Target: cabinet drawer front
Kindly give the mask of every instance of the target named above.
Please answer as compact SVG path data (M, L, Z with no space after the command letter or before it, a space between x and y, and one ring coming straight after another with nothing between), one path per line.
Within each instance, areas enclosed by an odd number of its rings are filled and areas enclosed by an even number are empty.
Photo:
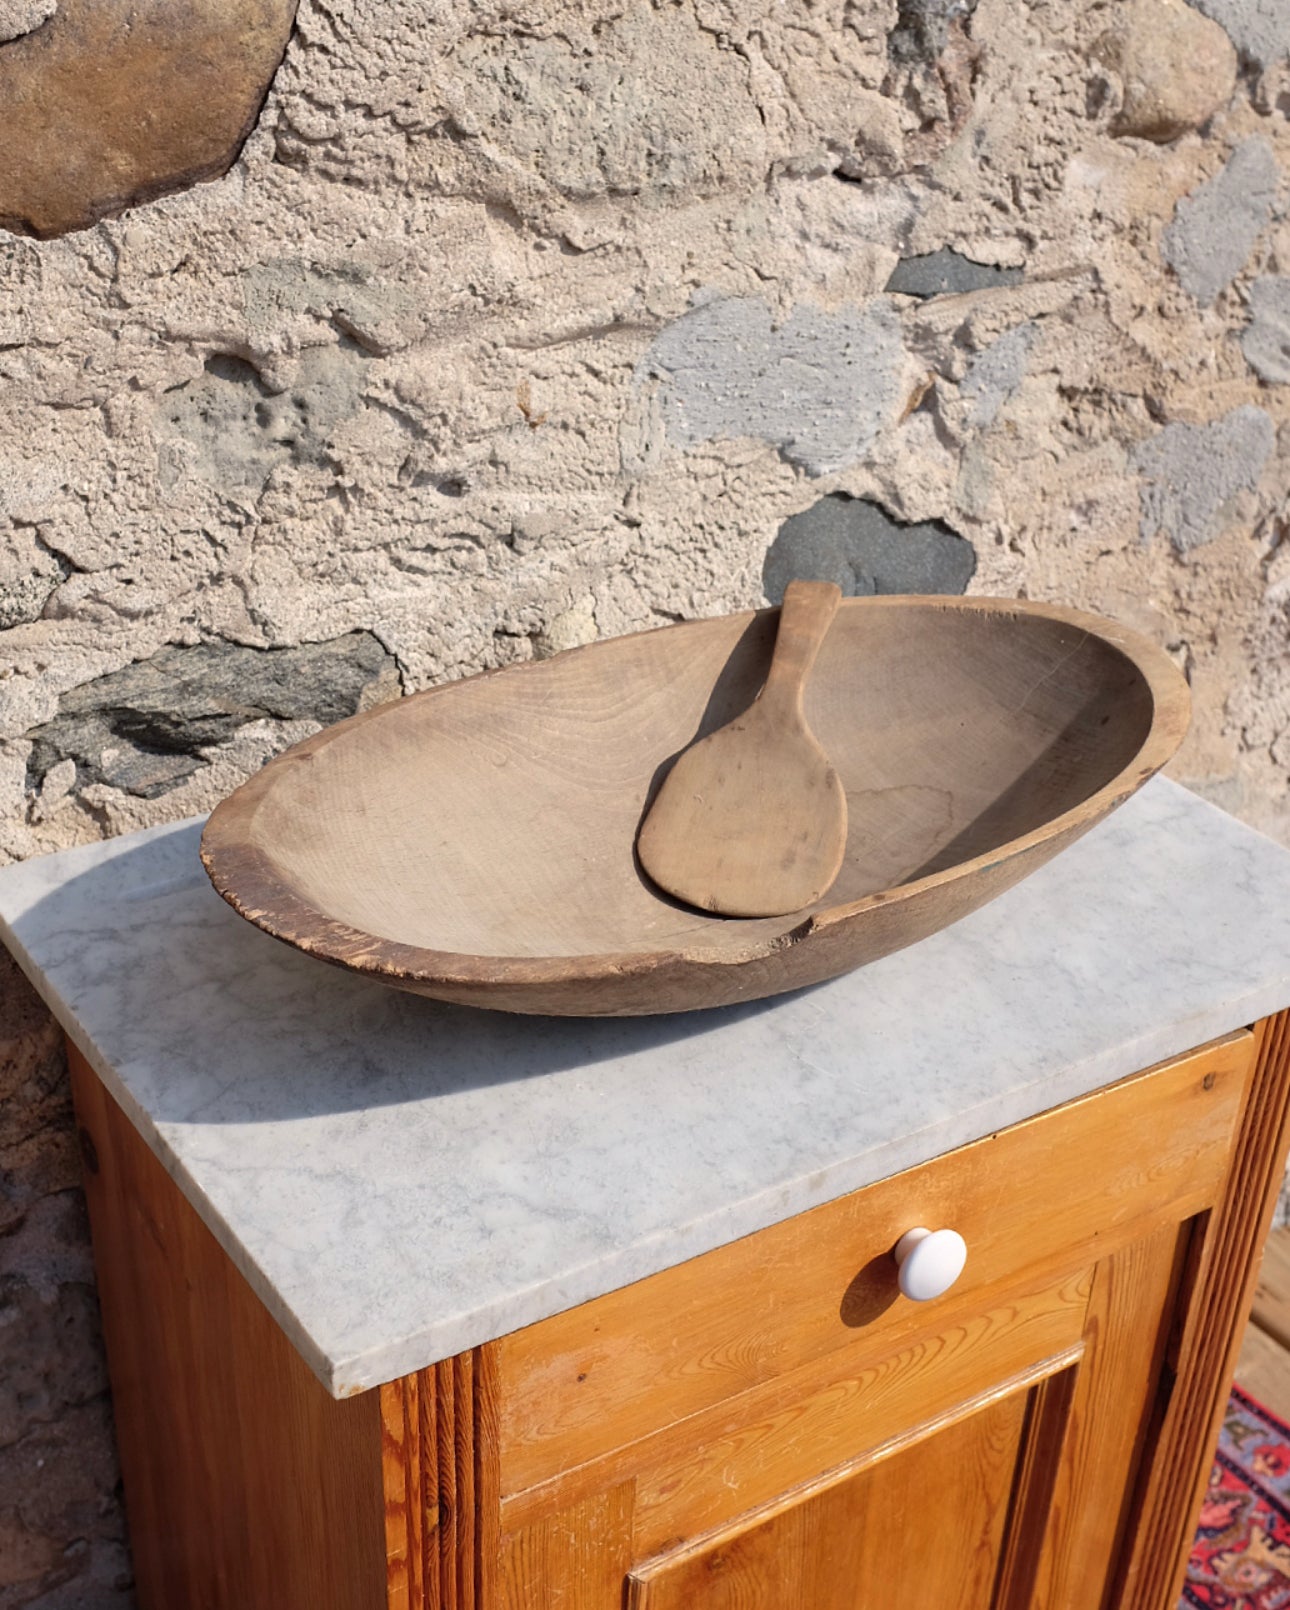
M1225 1167L1252 1064L1254 1037L1243 1032L926 1164L514 1334L498 1343L502 1492L513 1495L722 1402L845 1350L840 1368L861 1370L920 1339L994 1305L1021 1280L1083 1269L1154 1219L1180 1219L1210 1206ZM937 1301L914 1304L900 1295L891 1250L913 1225L956 1228L968 1242L968 1265L955 1286Z

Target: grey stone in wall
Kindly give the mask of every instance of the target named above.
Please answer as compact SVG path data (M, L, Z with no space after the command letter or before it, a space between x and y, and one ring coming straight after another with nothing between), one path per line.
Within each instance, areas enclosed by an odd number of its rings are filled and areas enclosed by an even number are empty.
M896 594L963 594L977 566L974 546L939 520L908 524L894 520L878 503L835 492L784 522L766 555L763 571L764 591L772 603L780 603L788 583L795 579L833 581L849 596Z
M836 471L856 462L900 408L904 359L899 322L892 303L878 297L865 306L828 311L803 302L778 326L770 306L759 298L732 298L709 301L668 326L653 342L634 374L637 387L658 382L660 411L668 438L682 445L717 439L760 438L774 444L785 459L815 476Z
M216 354L206 361L204 374L165 393L158 411L159 432L183 437L196 450L191 467L214 487L258 493L277 464L318 464L324 461L327 444L336 426L358 408L369 355L350 338L337 344L311 349L300 358L297 383L284 391L274 391L251 364L232 354Z
M888 48L891 59L898 63L914 61L933 63L944 51L948 42L950 24L969 18L976 8L977 0L900 0L897 22L888 37Z
M42 544L34 527L13 525L8 531L0 531L0 630L4 630L39 618L46 602L70 570L66 562Z
M79 786L99 782L150 800L166 793L200 768L207 750L233 737L247 723L262 719L313 720L325 726L355 712L383 691L397 691L396 663L371 633L355 632L327 642L270 650L225 643L167 647L146 660L75 688L63 696L57 717L30 732L29 785L35 790L57 766L73 760Z
M1275 444L1275 428L1269 415L1261 408L1245 404L1210 425L1171 424L1137 448L1133 460L1140 475L1141 536L1145 542L1163 530L1179 552L1186 552L1219 536L1228 503L1239 492L1256 486Z
M969 400L968 425L978 429L986 429L992 424L1002 406L1016 391L1025 375L1030 348L1038 332L1038 326L1032 321L1027 321L1002 335L988 346L973 360L960 387L962 394Z
M1179 203L1162 237L1162 253L1186 289L1203 305L1209 305L1243 268L1260 233L1267 226L1275 203L1280 174L1272 147L1260 136L1250 136L1237 147L1223 168Z
M923 299L950 292L967 292L1017 284L1023 280L1024 271L1017 267L1006 267L976 262L952 248L944 247L935 252L902 258L892 273L885 287L886 291L914 296Z
M1247 360L1264 381L1290 385L1290 276L1264 276L1250 286L1251 320L1242 338L1242 349Z
M1222 26L1243 56L1259 67L1266 67L1290 53L1290 9L1283 0L1190 0L1197 8Z

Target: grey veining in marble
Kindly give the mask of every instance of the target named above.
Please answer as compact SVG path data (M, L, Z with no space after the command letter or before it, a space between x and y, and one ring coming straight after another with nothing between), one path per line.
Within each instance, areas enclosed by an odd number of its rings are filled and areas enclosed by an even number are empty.
M197 857L200 823L188 823L25 863L0 872L0 930L67 1029L331 1392L344 1396L544 1317L1017 1121L1290 1003L1290 854L1173 784L1158 778L1087 837L999 900L928 940L835 982L773 1001L706 1013L621 1021L525 1019L436 1004L364 981L298 954L242 922L210 889Z

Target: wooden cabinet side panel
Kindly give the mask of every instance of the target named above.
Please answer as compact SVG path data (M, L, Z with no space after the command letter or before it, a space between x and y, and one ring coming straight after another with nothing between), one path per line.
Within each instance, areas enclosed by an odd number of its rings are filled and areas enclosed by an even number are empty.
M138 1595L142 1610L379 1610L385 1603L385 1554L381 1507L380 1434L376 1393L338 1403L327 1394L84 1060L69 1047L73 1091L86 1159L85 1178Z
M384 1502L387 1588L387 1610L440 1610L438 1570L433 1570L427 1583L425 1537L427 1529L437 1526L439 1510L438 1474L435 1453L437 1438L432 1372L423 1372L431 1377L427 1391L429 1402L423 1405L423 1376L415 1373L379 1388L382 1429L382 1471Z
M1235 1363L1284 1166L1290 1122L1290 1012L1283 1012L1257 1025L1255 1065L1236 1146L1217 1205L1194 1242L1194 1263L1184 1287L1175 1334L1165 1364L1160 1422L1148 1452L1137 1498L1133 1535L1115 1602L1119 1610L1171 1610L1176 1605Z

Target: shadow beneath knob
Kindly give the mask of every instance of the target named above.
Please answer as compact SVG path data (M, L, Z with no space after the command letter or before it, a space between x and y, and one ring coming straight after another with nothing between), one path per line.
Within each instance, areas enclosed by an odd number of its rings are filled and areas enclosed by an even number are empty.
M900 1295L897 1264L889 1251L876 1257L860 1269L844 1292L838 1314L845 1326L857 1329L867 1326L884 1315Z

